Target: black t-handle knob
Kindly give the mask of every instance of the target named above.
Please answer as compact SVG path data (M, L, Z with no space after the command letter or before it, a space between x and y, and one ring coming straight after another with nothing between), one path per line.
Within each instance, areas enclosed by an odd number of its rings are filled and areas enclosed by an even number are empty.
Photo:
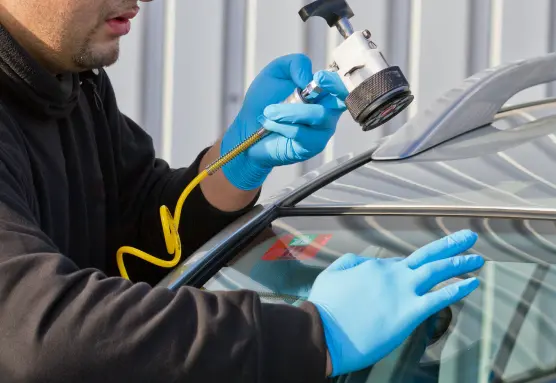
M298 13L304 22L310 18L316 16L324 18L331 28L343 18L349 19L355 15L352 10L345 0L317 0L303 7Z

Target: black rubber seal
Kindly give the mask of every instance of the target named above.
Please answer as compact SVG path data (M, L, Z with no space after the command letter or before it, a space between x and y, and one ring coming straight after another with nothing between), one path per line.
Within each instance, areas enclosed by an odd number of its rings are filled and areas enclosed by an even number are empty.
M378 105L371 104L363 114L359 117L360 125L364 131L368 131L377 128L391 120L404 110L413 102L414 98L410 91L399 91L388 95L382 100L375 102Z

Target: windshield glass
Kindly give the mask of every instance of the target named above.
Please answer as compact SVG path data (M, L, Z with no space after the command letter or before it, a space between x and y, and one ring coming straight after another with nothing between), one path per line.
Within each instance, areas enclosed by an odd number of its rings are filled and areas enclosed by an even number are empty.
M553 221L448 217L359 216L348 215L335 217L289 217L276 220L237 255L235 259L205 284L204 288L211 291L246 289L257 291L265 302L298 305L304 298L300 291L308 292L316 276L339 256L349 252L367 256L384 257L406 256L420 247L445 235L464 229L471 229L479 234L479 240L471 252L483 255L488 261L478 275L481 287L460 303L432 318L418 329L401 347L371 368L353 375L337 378L336 382L440 382L444 383L527 382L556 370L556 268L556 227Z

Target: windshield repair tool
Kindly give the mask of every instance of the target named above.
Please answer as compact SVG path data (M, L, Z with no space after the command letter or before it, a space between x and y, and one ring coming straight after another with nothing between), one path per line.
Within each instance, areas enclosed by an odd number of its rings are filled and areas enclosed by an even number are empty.
M345 102L346 106L353 118L366 132L383 125L401 112L413 101L414 97L411 93L409 84L399 67L389 65L380 51L371 40L371 33L367 30L355 32L349 20L355 15L345 0L318 0L307 5L298 12L303 22L314 16L324 18L330 27L336 27L345 40L333 50L333 61L328 70L337 72L349 92ZM172 260L160 259L137 249L126 246L120 248L117 253L117 263L121 276L129 280L123 261L123 254L130 254L161 267L171 268L177 265L181 258L181 244L178 232L181 213L184 201L194 188L205 178L215 173L225 165L271 132L261 128L236 147L205 168L183 191L177 203L174 217L166 206L161 206L160 213L163 232L168 254L174 255ZM282 103L317 103L325 94L313 80L304 90L297 89Z

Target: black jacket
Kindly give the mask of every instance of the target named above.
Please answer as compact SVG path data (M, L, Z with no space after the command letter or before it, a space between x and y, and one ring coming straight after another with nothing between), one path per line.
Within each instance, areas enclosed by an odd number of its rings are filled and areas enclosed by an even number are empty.
M129 255L124 260L133 283L119 277L114 256L121 245L130 245L160 256L166 255L160 227L158 206L166 204L172 212L181 191L196 174L204 150L189 168L172 169L155 155L151 139L142 129L118 110L114 93L104 70L52 77L28 56L0 25L0 382L312 382L324 380L325 366L324 338L319 316L311 304L298 308L282 305L265 305L251 292L209 293L186 287L176 292L151 287L170 270L156 267ZM180 229L185 257L222 228L244 212L224 213L211 207L197 187L185 203Z

